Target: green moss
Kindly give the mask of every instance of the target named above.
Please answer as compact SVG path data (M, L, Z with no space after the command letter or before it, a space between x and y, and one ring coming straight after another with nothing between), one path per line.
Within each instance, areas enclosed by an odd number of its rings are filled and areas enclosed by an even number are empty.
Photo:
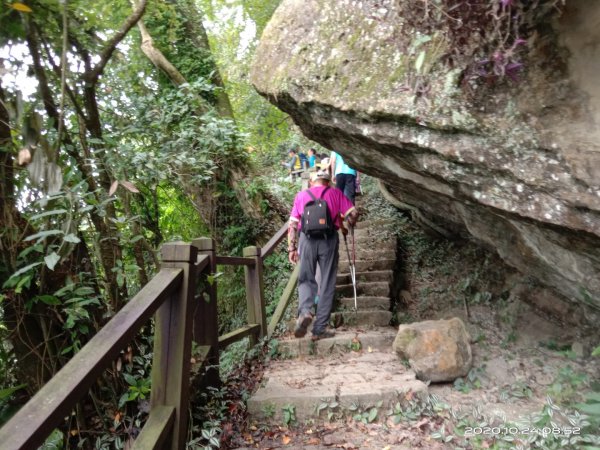
M417 332L412 329L406 329L398 333L395 339L393 347L397 353L404 354L408 348L411 343L415 340L417 336Z

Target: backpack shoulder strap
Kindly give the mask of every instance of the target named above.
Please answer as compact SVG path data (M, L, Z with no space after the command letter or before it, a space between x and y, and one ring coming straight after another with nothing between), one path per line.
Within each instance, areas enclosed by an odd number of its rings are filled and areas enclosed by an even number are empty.
M317 199L311 191L310 188L305 191L309 194L313 201L316 201Z
M330 186L326 186L326 187L322 192L320 198L323 199L325 194L330 188Z

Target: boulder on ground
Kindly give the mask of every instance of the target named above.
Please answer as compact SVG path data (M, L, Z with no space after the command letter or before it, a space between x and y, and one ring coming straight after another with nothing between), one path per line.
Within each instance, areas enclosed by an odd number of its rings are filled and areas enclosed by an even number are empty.
M400 325L398 333L393 344L393 348L400 358L407 360L419 379L435 382L452 381L457 378L467 375L471 367L472 361L472 355L469 342L470 338L463 322L458 318L454 318L447 320L427 321Z

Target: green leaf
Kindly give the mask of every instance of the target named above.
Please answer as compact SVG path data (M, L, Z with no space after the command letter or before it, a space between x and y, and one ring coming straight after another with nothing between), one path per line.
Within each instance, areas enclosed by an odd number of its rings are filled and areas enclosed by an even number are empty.
M600 403L582 404L581 403L574 406L581 412L590 415L596 416L600 416Z
M119 408L122 408L128 400L129 398L129 393L127 392L120 397L118 404Z
M63 443L64 437L63 433L59 430L55 429L45 441L43 445L38 450L63 450Z
M21 389L22 389L28 385L26 384L22 384L17 386L0 390L0 401L2 401L9 398L12 394Z
M600 392L590 392L585 396L586 402L587 403L591 403L595 402L600 403Z
M48 211L31 216L30 220L36 220L45 217L53 215L58 215L67 213L67 210L63 209L55 209L57 210Z
M50 270L54 270L55 265L60 261L60 256L54 252L51 253L44 258L46 265Z
M64 234L63 231L59 230L45 230L47 231L42 231L29 236L24 239L24 241L30 241L36 239L54 235Z
M368 421L369 423L373 422L376 418L378 413L378 410L375 408L371 408L370 412L369 410Z
M63 355L67 354L72 351L73 347L74 346L69 346L65 348L61 351L61 353L59 354Z
M83 296L93 294L95 293L94 289L90 287L86 286L84 286L77 288L74 292L73 291L74 295Z
M591 355L595 357L596 356L600 356L600 346L597 347L593 350Z
M76 244L82 241L74 234L71 233L63 237L63 239L64 241Z
M137 385L137 381L135 377L132 375L127 373L123 373L123 377L127 383L131 386L135 386Z
M48 305L52 306L61 304L61 301L56 297L52 295L41 295L34 298L37 300L39 300Z
M22 268L13 274L12 274L10 278L15 278L37 266L42 264L42 262L36 262Z
M63 296L69 292L72 292L75 287L75 283L71 283L64 286L60 289L54 293L54 295L59 297Z

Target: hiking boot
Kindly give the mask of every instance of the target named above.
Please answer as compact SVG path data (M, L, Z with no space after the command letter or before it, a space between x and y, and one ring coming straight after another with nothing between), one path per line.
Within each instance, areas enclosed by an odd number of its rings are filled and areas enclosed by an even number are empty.
M309 314L302 316L298 317L295 328L294 333L295 338L301 338L305 336L308 328L312 321L312 316Z
M322 339L331 338L335 336L335 332L330 330L326 330L319 334L313 334L311 338L313 342L314 341L317 341Z

